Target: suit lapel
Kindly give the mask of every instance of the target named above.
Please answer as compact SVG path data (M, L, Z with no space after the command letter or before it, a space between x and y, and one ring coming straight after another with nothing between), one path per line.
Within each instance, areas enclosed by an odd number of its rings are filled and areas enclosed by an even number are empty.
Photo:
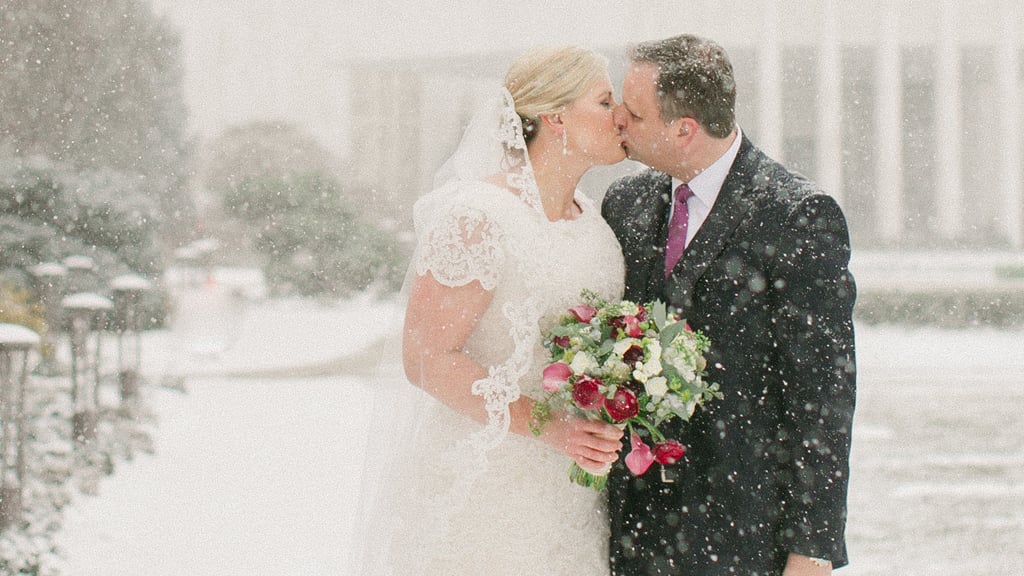
M646 240L644 249L645 257L645 300L664 299L665 277L664 271L665 259L665 246L668 230L669 208L672 202L671 191L671 177L665 173L656 186L654 196L650 202L651 210L648 216L653 225L649 228L652 233Z
M724 247L740 223L747 217L753 206L753 178L756 168L756 151L745 137L736 159L708 216L687 248L669 278L664 280L664 291L674 304L689 307L693 287Z

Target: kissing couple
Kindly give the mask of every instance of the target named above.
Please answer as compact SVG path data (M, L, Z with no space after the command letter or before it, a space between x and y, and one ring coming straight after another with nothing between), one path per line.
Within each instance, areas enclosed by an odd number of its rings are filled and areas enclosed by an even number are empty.
M683 35L631 46L619 101L603 55L578 47L542 48L513 61L502 85L481 103L455 153L440 170L434 188L413 207L417 244L407 278L400 359L406 396L401 409L383 415L369 451L379 463L365 472L360 573L400 575L527 575L638 576L651 574L777 576L825 575L846 564L845 523L855 379L852 311L855 298L847 224L838 203L810 181L769 158L745 136L735 119L736 82L727 53L712 40ZM708 379L718 383L723 397L697 409L689 421L672 421L671 435L685 445L685 455L670 469L635 477L622 463L623 433L617 426L569 413L554 415L539 436L530 431L531 414L542 395L542 373L547 360L541 336L586 290L607 301L664 302L710 339ZM618 163L628 156L647 168L613 183L599 205L576 188L592 167ZM599 492L569 482L565 470L572 463L597 474L610 470L607 488Z

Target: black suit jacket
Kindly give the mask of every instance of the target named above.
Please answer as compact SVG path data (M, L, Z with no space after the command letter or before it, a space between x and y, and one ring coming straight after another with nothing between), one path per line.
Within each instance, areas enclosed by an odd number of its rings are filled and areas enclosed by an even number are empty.
M846 221L836 202L816 189L813 184L771 160L745 139L711 211L668 279L664 275L664 245L667 233L671 178L653 169L615 182L606 194L602 211L620 241L626 261L626 299L643 302L659 299L679 308L691 326L710 336L709 380L719 383L725 399L709 401L689 422L676 424L667 431L689 447L683 462L666 469L669 484L656 467L642 477L632 477L620 463L613 471L609 482L612 570L615 575L678 574L696 576L733 574L767 576L781 574L789 551L831 560L835 568L846 564L845 527L851 427L855 397L855 368L852 314L856 288L848 269L850 250Z

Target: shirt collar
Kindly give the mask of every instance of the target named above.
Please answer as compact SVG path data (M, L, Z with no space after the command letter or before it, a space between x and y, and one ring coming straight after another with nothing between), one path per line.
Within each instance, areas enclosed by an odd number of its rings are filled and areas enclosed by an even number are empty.
M738 153L742 139L742 133L740 128L737 124L735 138L726 152L707 168L695 176L687 183L696 198L709 207L713 205L721 188ZM673 197L676 188L684 182L680 179L673 177L672 182Z

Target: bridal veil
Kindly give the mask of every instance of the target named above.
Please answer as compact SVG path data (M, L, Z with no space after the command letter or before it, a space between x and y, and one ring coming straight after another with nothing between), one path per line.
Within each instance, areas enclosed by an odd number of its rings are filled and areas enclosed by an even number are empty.
M449 518L464 505L463 499L480 476L488 472L488 454L504 442L509 433L509 404L521 397L519 382L533 364L532 354L538 335L537 323L540 311L525 297L514 306L509 301L500 312L507 321L506 339L512 343L503 361L488 366L488 376L473 383L473 391L487 411L487 421L482 425L440 406L438 401L407 380L402 367L401 316L383 353L379 368L369 388L372 399L370 423L359 442L366 442L360 503L355 529L357 574L393 574L396 550L411 556L432 554L447 535ZM417 246L400 296L403 310L413 279L430 271L440 283L455 287L477 281L486 289L493 290L503 268L502 229L483 214L472 209L472 201L453 207L452 199L468 193L466 183L477 183L504 173L507 186L521 201L544 214L526 149L522 121L516 112L511 93L496 85L478 104L459 146L436 174L434 190L417 200L414 210ZM429 445L429 462L424 462L424 426L438 430L437 418L450 418L439 446ZM395 541L411 523L430 528L406 543ZM423 475L425 469L441 472ZM474 241L465 242L468 233Z

